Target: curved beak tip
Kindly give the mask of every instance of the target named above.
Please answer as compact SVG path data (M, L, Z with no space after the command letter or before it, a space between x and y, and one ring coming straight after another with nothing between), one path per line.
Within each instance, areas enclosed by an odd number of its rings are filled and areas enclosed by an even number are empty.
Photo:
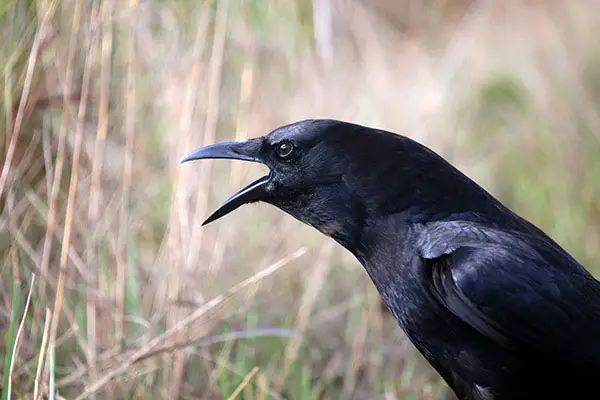
M202 222L201 225L202 226L204 226L208 224L209 223L211 222L208 220L208 218Z
M189 153L182 158L179 162L180 165L184 164L184 163L202 158L203 157L198 157L200 149Z
M178 163L180 165L181 165L191 160L189 157L190 156L185 156L185 157L181 159Z

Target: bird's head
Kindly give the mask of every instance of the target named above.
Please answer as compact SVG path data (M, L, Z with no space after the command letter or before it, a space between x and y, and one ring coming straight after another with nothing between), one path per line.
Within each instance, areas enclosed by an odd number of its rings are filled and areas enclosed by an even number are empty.
M230 197L204 221L203 226L233 211L244 204L262 201L273 205L331 237L351 250L359 238L365 220L374 216L402 211L414 204L416 195L422 203L432 182L435 190L436 175L446 177L443 170L451 167L441 158L425 147L403 136L337 120L305 120L281 127L264 136L241 142L223 142L203 147L188 154L181 162L203 159L235 159L261 163L269 167L269 173L253 182Z

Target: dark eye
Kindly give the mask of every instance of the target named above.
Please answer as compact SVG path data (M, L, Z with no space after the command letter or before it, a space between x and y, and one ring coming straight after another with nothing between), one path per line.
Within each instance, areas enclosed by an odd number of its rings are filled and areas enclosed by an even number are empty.
M287 142L282 142L277 145L276 150L277 155L282 159L286 159L290 158L293 153L294 149L294 147L291 143Z

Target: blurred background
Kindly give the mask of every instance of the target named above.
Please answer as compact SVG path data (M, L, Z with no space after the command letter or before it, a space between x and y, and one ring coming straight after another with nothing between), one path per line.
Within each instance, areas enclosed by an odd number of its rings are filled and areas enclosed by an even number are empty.
M185 153L204 144L263 135L283 124L306 118L337 118L401 133L432 147L514 210L541 227L598 276L600 269L600 3L596 0L561 1L387 0L166 0L0 0L0 120L0 315L2 398L131 399L441 399L448 395L446 386L414 349L382 305L371 281L356 260L330 239L266 204L242 207L224 219L201 229L200 222L233 192L265 172L262 166L235 161L208 161L178 165Z

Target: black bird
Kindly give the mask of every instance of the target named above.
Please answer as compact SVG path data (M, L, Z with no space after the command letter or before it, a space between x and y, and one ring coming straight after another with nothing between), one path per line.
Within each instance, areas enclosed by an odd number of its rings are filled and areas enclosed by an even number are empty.
M510 210L485 190L430 149L402 135L335 120L305 120L278 128L265 136L242 142L217 143L192 152L181 161L215 158L246 160L265 164L271 171L235 194L210 215L203 224L216 220L246 203L262 201L273 205L334 239L352 253L365 268L385 303L410 340L444 379L460 399L507 399L600 398L595 379L600 378L600 283L568 253L542 231Z

